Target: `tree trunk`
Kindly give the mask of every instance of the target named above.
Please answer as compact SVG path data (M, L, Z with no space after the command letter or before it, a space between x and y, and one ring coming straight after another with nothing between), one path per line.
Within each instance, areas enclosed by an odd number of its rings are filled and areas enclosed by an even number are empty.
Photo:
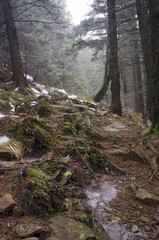
M26 81L24 77L23 71L23 67L20 55L18 38L17 34L17 30L13 19L12 10L10 4L10 0L1 0L2 4L3 11L5 22L8 39L10 51L11 61L12 65L13 77L13 86L14 88L19 87L22 89L24 89L27 85Z
M149 0L149 10L150 16L149 14L151 32L151 36L152 56L152 89L151 87L152 95L152 103L153 101L152 108L152 121L153 127L157 129L158 132L159 130L159 0Z
M109 73L109 48L107 45L106 58L105 71L103 84L101 88L94 98L92 99L96 102L100 102L103 98L105 95L107 91L110 80Z
M151 38L149 21L148 17L147 0L136 0L137 16L138 14L139 25L141 40L142 47L143 51L145 67L147 80L147 106L149 111L150 119L152 120L152 79L152 68L151 49Z
M116 19L115 4L115 0L107 0L108 14L108 33L109 41L110 53L109 70L111 82L111 89L112 95L111 104L111 108L112 112L121 116L122 114L122 109L120 97L120 89L119 72L118 53L118 47L117 30Z
M134 58L135 62L135 65L137 81L136 80L137 84L137 96L138 100L137 102L136 111L143 114L144 117L145 110L144 112L144 107L143 90L142 82L141 69L140 62L139 53L138 44L138 40L134 40L134 46L135 60Z

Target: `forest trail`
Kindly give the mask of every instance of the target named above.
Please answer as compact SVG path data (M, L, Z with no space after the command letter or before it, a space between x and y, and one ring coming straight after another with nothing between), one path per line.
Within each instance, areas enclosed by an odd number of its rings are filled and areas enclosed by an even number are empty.
M146 126L141 118L139 114L123 110L123 118L111 113L107 104L103 102L96 104L85 100L83 101L55 93L46 96L41 96L37 98L24 99L16 102L15 112L11 113L6 111L1 113L1 136L2 140L18 139L24 146L25 156L21 155L19 147L13 141L6 143L6 148L4 153L5 145L0 148L1 181L0 190L1 194L11 193L20 207L23 201L30 205L30 209L24 206L24 215L20 217L12 216L12 212L10 212L0 218L1 236L10 234L10 239L20 240L15 233L15 227L17 223L21 224L25 222L32 223L39 223L45 226L43 233L38 236L40 240L46 239L49 232L46 219L42 219L37 216L37 211L48 211L46 206L42 205L43 200L39 197L31 202L29 196L34 196L34 187L38 187L33 185L31 191L28 184L27 171L34 171L35 167L39 171L37 176L30 175L32 183L39 184L39 176L43 170L47 175L46 179L57 184L59 191L64 191L65 197L57 195L54 196L58 204L55 202L56 212L60 212L60 215L82 221L86 221L87 225L96 231L96 235L102 240L108 239L103 230L97 231L101 227L94 228L93 219L97 219L104 229L111 240L124 240L155 239L158 234L157 230L159 211L157 201L153 196L146 197L145 201L136 194L143 188L150 194L158 195L159 185L159 181L155 177L151 179L152 173L151 167L145 160L145 156L150 159L154 159L154 154L147 144L151 143L157 151L157 146L158 136L148 133L144 133ZM86 190L88 185L92 187L91 193L94 193L92 201L97 208L93 210L89 203L89 197ZM28 149L33 153L27 154L28 148L25 148L27 143L32 144L33 149ZM80 201L85 206L77 210L77 202ZM61 207L66 200L65 206L72 206L61 211ZM98 209L102 204L104 199L104 207ZM8 221L12 227L7 226ZM38 201L38 209L35 209ZM30 213L34 217L30 219ZM23 189L22 193L19 189ZM93 212L93 218L91 212Z

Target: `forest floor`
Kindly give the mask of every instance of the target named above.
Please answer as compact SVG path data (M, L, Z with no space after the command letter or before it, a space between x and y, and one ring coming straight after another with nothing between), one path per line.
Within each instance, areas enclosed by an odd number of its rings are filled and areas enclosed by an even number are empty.
M159 200L157 199L159 190L159 181L157 177L157 172L153 168L157 163L159 147L159 135L151 134L139 115L125 110L122 118L111 113L108 106L104 102L97 105L93 105L89 102L78 102L56 94L49 99L45 100L45 104L55 110L52 116L53 122L50 117L46 120L43 116L37 117L36 113L38 109L35 102L39 104L38 100L32 99L20 102L14 114L9 114L1 110L2 114L8 115L1 118L0 119L0 128L1 132L0 137L5 136L12 138L17 137L16 133L22 132L18 126L28 128L28 133L22 137L28 138L29 129L36 128L36 141L40 146L40 150L32 152L28 157L34 159L22 163L25 157L17 158L15 166L4 166L2 162L8 161L9 155L0 154L0 162L1 166L0 177L0 190L1 196L8 193L12 194L16 202L23 208L21 198L26 197L25 192L19 186L18 178L20 178L21 185L26 177L25 172L26 168L39 166L39 164L49 162L51 158L47 154L51 152L58 160L58 166L51 176L60 189L64 189L65 199L72 199L71 210L65 209L61 211L59 206L56 207L56 213L64 216L82 220L79 216L83 216L85 213L89 221L81 220L85 223L96 231L97 238L103 240L108 238L115 240L159 239ZM109 202L109 207L105 209L105 214L102 221L106 223L119 219L120 225L125 227L125 231L129 231L133 235L125 237L122 232L120 236L107 238L103 230L99 231L99 227L94 227L93 220L97 217L92 215L91 209L77 210L75 206L74 201L86 199L86 195L84 191L85 187L91 183L93 178L97 183L102 175L106 175L107 182L112 183L115 187L117 191L116 197ZM37 223L43 225L43 231L38 237L40 240L45 239L49 234L48 224L50 215L46 213L45 218L24 208L23 216L14 216L12 211L6 212L0 215L0 239L11 240L16 239L20 239L15 232L15 228L17 224L32 223ZM40 126L47 125L47 130L52 129L56 146L47 148L43 142L52 141L49 136L46 141L46 132L40 130ZM137 190L144 189L150 194L155 194L153 196L147 197L144 200L136 196ZM67 170L74 169L69 179L62 178ZM64 158L69 160L65 164L60 161ZM59 201L63 201L63 197L59 197ZM11 121L19 125L10 124ZM58 142L54 137L58 135ZM40 157L36 155L43 155L46 157ZM36 209L35 202L32 207ZM108 161L106 165L103 161ZM33 120L34 124L30 126ZM13 115L17 115L16 119Z

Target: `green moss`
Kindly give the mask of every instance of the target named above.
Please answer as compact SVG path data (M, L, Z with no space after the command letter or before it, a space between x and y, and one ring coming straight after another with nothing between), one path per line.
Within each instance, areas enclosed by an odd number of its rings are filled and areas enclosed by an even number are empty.
M78 133L77 132L77 131L73 124L69 122L64 122L63 131L68 134Z
M8 131L13 132L15 132L18 128L18 123L14 121L10 120L9 122L8 120Z
M88 219L86 215L84 214L80 214L82 215L75 215L75 219L83 223L88 223Z
M43 117L47 118L51 116L52 110L51 112L51 107L45 102L43 102L41 101L38 106L37 108L37 112L39 116L39 117Z
M40 168L41 169L47 174L52 175L54 172L55 174L56 169L57 171L58 164L56 160L57 159L52 159L52 160L48 162L41 165Z
M56 144L57 142L57 136L54 135L53 132L52 133L50 129L47 129L47 130L43 128L40 124L36 123L33 123L34 127L43 137L46 143L52 146Z
M159 135L159 122L156 123L156 124L152 126L151 131L156 134Z
M78 146L77 148L80 153L82 154L86 154L86 153L90 154L91 152L91 148L90 147Z
M61 193L61 190L51 181L51 177L49 176L40 169L36 167L31 167L33 168L27 168L25 172L24 184L22 193L21 200L22 205L28 213L29 212L34 213L39 215L43 215L47 213L51 214L51 213L55 212L55 209L60 202L61 201L59 200L64 198L60 195L63 194L63 190ZM57 198L58 199L58 203L56 203Z

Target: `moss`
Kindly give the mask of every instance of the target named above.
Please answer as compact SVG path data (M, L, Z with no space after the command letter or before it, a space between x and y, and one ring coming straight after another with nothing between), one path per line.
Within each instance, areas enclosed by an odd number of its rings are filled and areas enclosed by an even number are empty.
M77 133L77 131L73 124L69 122L65 122L63 127L63 131L67 134L72 134Z
M23 207L27 212L34 213L38 215L43 215L47 213L51 214L55 212L55 210L60 203L60 202L63 198L63 191L62 191L51 181L51 177L49 176L40 169L36 167L31 167L33 168L27 168L25 172L24 184L21 196L21 203Z
M48 162L41 165L40 168L41 169L47 174L52 175L54 172L55 174L56 169L57 171L58 164L56 160L57 159L52 159L52 160Z
M51 116L52 110L51 112L51 108L46 102L42 102L42 100L38 105L37 110L37 114L38 112L39 117L43 117L47 118Z
M159 122L156 123L156 124L152 126L151 131L156 134L159 135Z
M50 129L45 129L38 123L33 123L34 128L41 134L44 139L46 143L52 146L54 146L57 142L57 136L54 135L53 132L52 133Z
M102 169L104 167L108 167L109 165L109 161L107 156L103 155L97 150L94 148L93 148L86 146L77 146L78 151L83 155L87 154L89 163L90 163L91 167L95 169L96 171L98 167L100 169Z
M82 215L75 215L75 219L83 223L88 223L88 219L86 215L84 214L80 214Z
M8 131L13 132L15 132L18 128L18 123L14 121L10 120L9 122L8 120Z

